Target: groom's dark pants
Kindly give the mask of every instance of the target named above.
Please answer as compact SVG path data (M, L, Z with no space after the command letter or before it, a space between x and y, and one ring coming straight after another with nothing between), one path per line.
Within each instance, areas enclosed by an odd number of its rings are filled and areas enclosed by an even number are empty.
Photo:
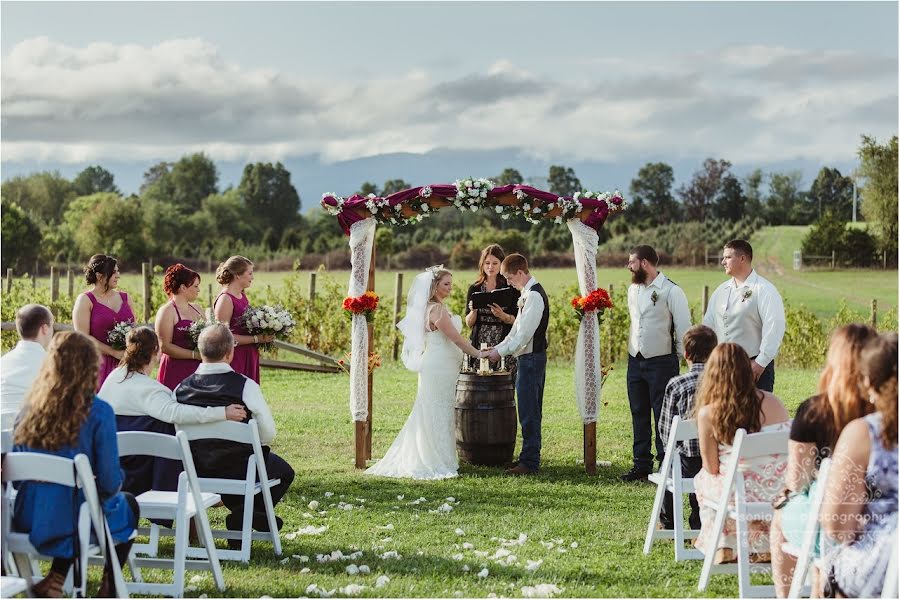
M546 352L534 352L518 356L518 370L516 380L516 389L518 409L518 414L523 439L522 448L519 458L519 464L529 469L538 470L540 464L542 408L546 366Z
M653 471L653 457L651 453L654 435L657 460L661 463L664 457L665 442L659 438L658 424L664 393L669 380L679 374L679 360L674 353L645 359L640 353L635 357L629 356L626 379L628 396L632 416L633 434L633 465L637 470L649 473ZM653 419L651 424L651 412Z

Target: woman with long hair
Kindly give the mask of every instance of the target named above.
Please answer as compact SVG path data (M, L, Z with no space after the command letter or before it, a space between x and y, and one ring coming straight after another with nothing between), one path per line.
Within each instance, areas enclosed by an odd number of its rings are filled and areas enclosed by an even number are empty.
M798 408L791 426L788 463L785 479L785 491L771 528L771 546L773 574L777 597L787 598L796 564L796 557L783 551L782 546L785 541L795 547L800 547L816 485L816 476L820 460L831 455L839 435L847 424L872 412L874 408L860 385L860 353L868 341L878 334L873 328L862 324L851 324L838 329L832 334L825 365L818 384L818 394L807 399Z
M490 292L500 288L510 287L506 280L500 273L500 266L506 255L501 246L492 243L482 250L479 260L479 275L475 282L468 288L466 300L467 313L465 317L465 324L471 328L470 341L475 348L482 348L481 343L492 349L510 333L517 312L516 302L512 302L505 307L494 303L485 308L474 308L472 304L472 294L479 292ZM506 368L514 373L516 366L516 357L508 356L505 363ZM471 357L468 362L473 369L479 366Z
M187 377L195 372L200 363L199 354L194 347L188 330L194 321L202 319L203 315L199 308L194 304L200 292L200 274L179 263L169 267L165 272L164 289L170 301L158 309L155 322L155 330L159 340L162 352L157 377L158 381L172 390Z
M736 559L736 526L733 520L727 519L717 548L712 547L715 512L704 504L708 500L718 501L725 478L720 466L728 461L736 431L742 428L749 434L785 430L789 427L789 415L780 400L771 393L757 389L749 355L736 343L722 343L715 348L708 359L698 390L695 410L698 426L698 437L703 468L693 479L701 514L701 532L693 544L705 553L715 552L717 563L730 562ZM770 502L782 487L787 460L787 455L775 454L750 460L742 464L747 493L747 500L753 502ZM750 553L761 554L769 552L768 522L750 521Z
M88 457L96 479L96 486L113 539L119 564L125 564L132 543L129 539L137 524L139 509L133 496L121 491L122 479L117 446L115 418L112 408L94 394L99 364L95 342L85 335L73 331L57 333L49 344L47 356L35 381L26 398L15 434L13 452L34 452L70 458L82 453ZM76 523L73 517L83 499L83 492L77 492L77 505L71 489L57 484L30 481L22 483L15 500L14 529L29 534L29 540L40 553L53 558L49 574L32 588L36 597L61 597L63 583L72 564L75 551L73 540ZM114 590L111 569L108 564L102 579L99 595L108 598Z
M85 278L91 289L79 295L74 303L72 316L74 329L93 338L101 357L95 389L99 390L109 373L117 366L124 352L113 348L108 344L107 337L111 329L119 322L133 322L135 318L127 293L116 290L120 277L117 260L111 256L98 254L91 257L84 269Z
M410 416L382 460L368 469L365 474L399 478L428 479L443 479L457 476L458 462L455 438L455 397L460 363L463 353L479 358L482 354L460 334L462 325L460 316L450 314L443 302L452 292L452 272L442 268L431 268L418 275L409 291L406 316L397 326L405 336L402 354L403 363L410 370L419 373L417 394Z
M244 292L253 282L253 263L247 258L235 255L218 265L215 278L222 288L214 303L214 313L217 321L229 324L229 328L234 336L236 345L231 366L235 372L242 374L258 383L260 379L259 352L257 345L274 341L274 335L250 335L241 319L251 305Z
M831 471L828 477L820 522L827 537L838 545L823 556L824 571L827 575L824 594L829 597L871 598L880 597L888 570L888 563L897 541L898 511L898 396L897 379L898 357L898 336L895 331L869 339L859 357L863 391L876 411L849 423L842 431L835 447Z
M171 389L151 377L152 370L160 355L160 344L155 331L146 325L131 330L126 337L127 346L120 366L111 373L98 393L99 397L112 406L116 416L117 431L144 431L175 435L174 424L191 424L215 422L225 420L243 421L247 416L244 407L238 403L224 407L201 407L182 404L177 402ZM149 490L173 491L177 489L178 476L182 470L180 462L145 456L130 456L122 459L122 466L125 472L124 490L137 495Z

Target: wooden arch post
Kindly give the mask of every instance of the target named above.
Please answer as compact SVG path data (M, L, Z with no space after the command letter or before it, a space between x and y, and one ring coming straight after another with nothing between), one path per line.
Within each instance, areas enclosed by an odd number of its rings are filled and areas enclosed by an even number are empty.
M355 466L359 469L366 469L366 461L372 457L372 421L373 399L373 370L368 370L367 379L367 417L365 421L355 421ZM373 243L366 290L374 292L375 288L375 263L376 253L374 240ZM368 347L367 368L368 366L368 359L374 351L374 322L367 322L368 336Z

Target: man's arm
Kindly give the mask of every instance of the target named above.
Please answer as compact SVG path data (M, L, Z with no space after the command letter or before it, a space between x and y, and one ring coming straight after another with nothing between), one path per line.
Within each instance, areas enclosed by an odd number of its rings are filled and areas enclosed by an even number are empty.
M679 356L684 356L683 339L684 334L691 326L691 317L687 299L682 287L674 286L668 296L669 309L672 315L674 327L674 335L675 349Z
M527 297L520 316L516 320L510 333L495 349L499 355L506 356L514 353L526 345L533 336L540 322L544 307L543 300L539 293L530 291Z
M712 294L709 299L706 312L703 317L702 324L715 330L715 312L714 307L716 306L718 290L718 287Z
M771 284L765 287L761 286L758 301L758 307L762 325L760 351L755 360L759 366L765 368L776 356L781 344L785 331L785 317L782 299L776 288Z
M259 431L261 443L268 444L274 439L276 431L274 419L266 402L262 394L260 386L253 380L248 379L245 383L243 394L243 401L249 411L252 412L252 418L256 420Z

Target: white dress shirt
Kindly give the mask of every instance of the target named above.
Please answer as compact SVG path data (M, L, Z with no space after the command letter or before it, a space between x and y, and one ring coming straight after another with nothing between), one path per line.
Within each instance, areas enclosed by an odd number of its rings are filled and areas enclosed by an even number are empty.
M516 320L510 332L502 342L498 344L495 348L501 356L513 355L518 356L533 352L533 337L535 332L540 324L544 308L543 299L539 293L531 289L537 282L535 278L531 277L521 292Z
M702 324L712 327L716 333L719 342L734 342L741 346L762 367L766 367L776 356L781 344L785 331L785 317L782 299L776 287L753 270L742 285L738 286L733 277L720 285L711 296Z
M25 397L38 373L46 355L46 351L39 343L28 340L20 340L14 348L0 358L0 405L3 411L19 411Z
M276 432L274 419L261 391L259 384L252 380L245 377L242 399L248 411L252 413L252 418L256 420L262 444L269 444L274 440ZM199 375L219 374L234 371L228 363L204 363L199 365L195 373Z
M127 368L120 366L112 371L106 379L98 393L98 397L111 405L116 415L129 416L138 416L147 415L165 423L182 424L206 423L226 420L225 407L203 407L181 404L176 401L173 391L158 381L140 372L134 372L126 378Z
M648 284L630 284L627 297L630 319L630 332L628 346L629 354L633 357L640 353L645 359L670 354L674 351L683 356L683 336L691 324L690 308L684 291L660 272L654 280ZM656 293L656 302L652 300Z

